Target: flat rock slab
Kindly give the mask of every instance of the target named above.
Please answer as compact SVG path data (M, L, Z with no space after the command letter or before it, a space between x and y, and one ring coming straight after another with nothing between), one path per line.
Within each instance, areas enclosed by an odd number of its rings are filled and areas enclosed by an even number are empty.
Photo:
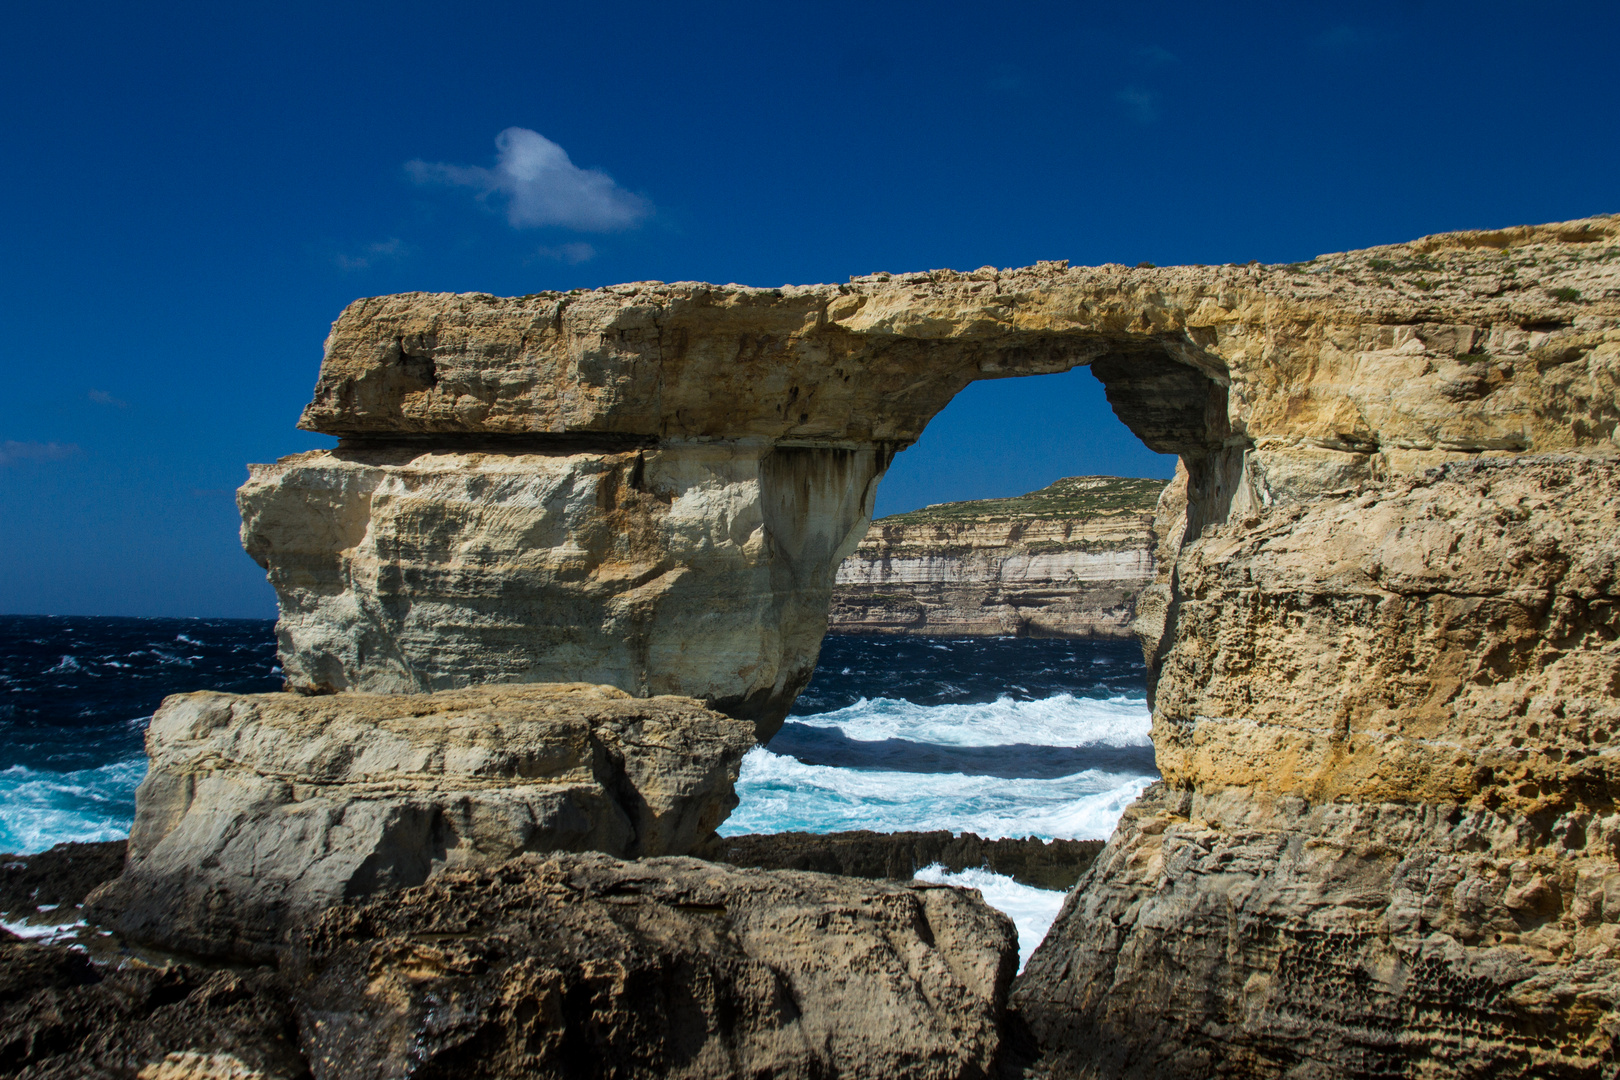
M909 880L920 870L937 863L952 872L981 867L1035 888L1068 891L1094 862L1104 846L1103 841L1026 838L984 839L968 831L957 837L948 831L884 833L859 830L827 834L812 834L800 832L714 837L692 852L697 857L744 867L802 870L873 879Z
M802 872L740 871L683 857L628 862L586 853L547 858L528 854L492 871L452 872L386 900L332 909L295 938L282 967L301 1004L302 1039L316 1080L415 1076L687 1078L728 1077L984 1077L997 1067L1004 1004L1018 955L1013 924L968 889L870 882Z
M409 695L234 695L206 692L168 697L146 734L151 770L139 790L125 874L90 900L94 916L137 941L201 955L265 960L288 927L333 904L422 883L443 870L496 865L522 852L599 850L626 856L682 854L710 835L735 805L734 785L741 757L754 744L753 725L713 712L688 697L637 699L611 687L548 684Z

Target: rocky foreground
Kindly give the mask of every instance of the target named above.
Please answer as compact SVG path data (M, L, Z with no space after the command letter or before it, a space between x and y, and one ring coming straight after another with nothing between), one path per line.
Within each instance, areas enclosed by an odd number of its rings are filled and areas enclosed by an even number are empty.
M358 301L335 324L305 426L341 437L338 446L255 467L240 493L244 542L279 592L281 661L291 692L328 697L185 698L164 708L124 875L91 901L152 946L177 927L218 960L274 954L274 970L99 969L51 947L10 944L0 996L13 1053L34 1075L269 1076L304 1062L316 1075L981 1076L1028 1067L1047 1077L1613 1077L1620 1053L1620 218L1437 236L1285 266L934 271L780 290L658 282L517 298L415 294ZM1155 510L1153 580L1137 600L1162 782L1131 807L1006 999L1012 931L972 894L790 871L741 871L690 860L748 735L769 740L813 670L839 565L861 542L886 465L968 381L1063 371L1089 363L1121 420L1151 448L1181 459ZM441 712L435 692L578 683L617 688L515 710L472 698ZM206 929L245 914L252 933Z
M942 504L874 521L857 547L838 567L829 618L829 633L976 636L1120 638L1132 637L1136 598L1154 577L1154 510L1165 485L1163 481L1096 476L1063 478L1043 490L1012 498Z
M819 874L738 870L692 859L654 858L631 862L593 853L553 856L525 855L486 871L455 871L370 903L332 905L291 930L271 964L243 970L168 955L94 963L78 947L0 939L0 1072L22 1076L136 1076L157 1080L346 1080L365 1077L671 1077L851 1075L968 1078L1019 1066L1021 1050L1007 1023L1006 1000L1018 954L1012 923L965 891L940 886L870 882ZM92 949L111 958L117 943L90 939Z

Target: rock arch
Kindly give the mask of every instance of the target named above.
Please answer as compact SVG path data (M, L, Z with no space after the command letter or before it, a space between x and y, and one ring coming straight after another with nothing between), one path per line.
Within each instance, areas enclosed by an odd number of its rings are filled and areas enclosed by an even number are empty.
M1160 577L1139 609L1155 681L1154 743L1165 782L1132 808L1019 985L1020 1008L1060 1069L1076 1075L1207 1076L1215 1060L1240 1061L1255 1075L1507 1072L1586 1075L1611 1058L1620 928L1616 746L1620 734L1620 219L1444 235L1290 266L1030 268L867 276L842 285L768 289L650 282L520 298L416 294L357 301L335 323L305 427L339 436L339 446L256 467L240 494L244 543L279 591L282 663L295 689L399 691L476 683L578 680L701 697L772 734L815 664L835 566L864 532L886 464L969 381L1094 367L1121 419L1150 447L1182 458L1160 510Z
M969 381L1094 367L1120 416L1150 447L1201 462L1230 450L1226 365L1187 324L1187 312L1139 272L1117 272L1130 294L1087 305L1078 295L1098 272L1045 264L1022 271L878 276L839 286L770 290L655 283L516 299L418 294L357 302L336 323L304 426L341 437L340 447L257 467L241 494L245 543L279 590L284 671L298 690L409 691L481 683L590 679L638 693L690 694L774 731L815 666L834 570L869 524L875 486L892 457Z

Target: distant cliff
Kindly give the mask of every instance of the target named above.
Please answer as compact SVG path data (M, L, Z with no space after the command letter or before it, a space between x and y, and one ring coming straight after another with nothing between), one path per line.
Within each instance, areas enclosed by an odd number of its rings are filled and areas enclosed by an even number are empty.
M941 504L874 521L859 546L838 568L829 629L836 633L895 633L948 636L1129 637L1137 595L1153 578L1153 511L1166 481L1096 476L1063 478L1045 489L1014 498Z

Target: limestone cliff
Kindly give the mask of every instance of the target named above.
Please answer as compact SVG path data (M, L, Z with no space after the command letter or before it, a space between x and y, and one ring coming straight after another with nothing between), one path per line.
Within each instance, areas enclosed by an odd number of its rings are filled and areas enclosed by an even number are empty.
M1154 509L1164 482L1112 477L1071 477L1021 497L943 504L874 521L863 540L838 568L829 624L829 632L973 636L1066 637L1129 637L1137 595L1152 579Z
M592 680L640 694L690 694L772 732L813 669L837 566L866 533L876 484L891 458L969 381L1093 367L1120 417L1154 450L1182 454L1189 472L1190 533L1229 516L1478 453L1614 451L1615 343L1610 338L1615 220L1446 236L1283 267L1074 268L1050 262L1018 270L869 275L840 285L770 288L651 282L508 299L484 295L411 294L357 301L335 323L304 426L343 437L339 447L257 467L239 495L247 550L267 568L281 600L281 660L292 690L419 691L485 682ZM1151 617L1170 599L1163 589L1150 598Z
M651 283L512 299L416 294L357 302L336 323L305 425L342 437L339 448L259 468L241 492L245 541L280 593L282 661L294 689L397 689L585 678L641 694L688 693L772 732L813 667L837 566L860 543L884 467L968 381L1092 367L1120 418L1152 449L1181 456L1177 479L1158 502L1154 580L1139 602L1165 785L1128 815L1031 964L1016 999L1060 1075L1597 1075L1617 1060L1614 750L1620 665L1614 509L1620 502L1620 219L1444 235L1292 265L936 271L781 289Z

